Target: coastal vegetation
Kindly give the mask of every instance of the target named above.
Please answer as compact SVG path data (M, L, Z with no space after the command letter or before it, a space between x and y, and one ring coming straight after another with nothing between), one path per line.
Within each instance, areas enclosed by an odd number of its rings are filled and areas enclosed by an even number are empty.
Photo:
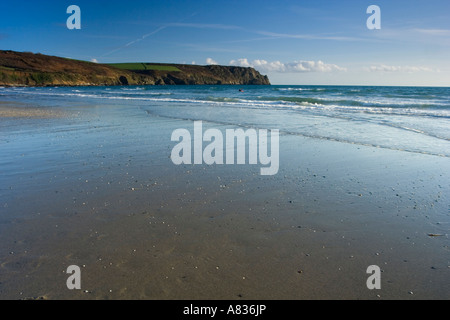
M178 68L174 66L170 65L157 64L143 63L117 63L113 64L108 64L111 66L119 69L135 71L144 71L148 70L163 71L169 71L180 72L182 71Z

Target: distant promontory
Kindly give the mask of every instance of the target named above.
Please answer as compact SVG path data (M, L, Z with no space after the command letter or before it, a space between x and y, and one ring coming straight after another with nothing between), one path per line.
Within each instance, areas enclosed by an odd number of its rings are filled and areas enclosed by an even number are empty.
M26 52L0 51L0 86L89 86L140 85L270 85L269 79L252 68L212 65L205 66L177 64L145 63L132 63L102 64Z

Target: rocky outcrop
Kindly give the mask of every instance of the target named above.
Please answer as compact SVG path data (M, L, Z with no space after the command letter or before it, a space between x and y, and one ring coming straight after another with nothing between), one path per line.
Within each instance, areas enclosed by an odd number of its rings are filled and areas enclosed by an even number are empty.
M231 66L223 66L213 65L207 66L185 65L174 64L173 66L181 71L167 71L149 70L133 71L136 73L149 76L153 78L156 84L177 85L270 85L270 82L267 76L263 76L259 72L252 68L237 67Z
M225 66L220 66L173 65L177 71L146 70L132 70L120 69L113 66L38 54L9 51L0 51L0 86L85 86L114 85L222 85L228 84L245 85L270 85L269 79L252 68ZM167 66L161 64L154 65Z

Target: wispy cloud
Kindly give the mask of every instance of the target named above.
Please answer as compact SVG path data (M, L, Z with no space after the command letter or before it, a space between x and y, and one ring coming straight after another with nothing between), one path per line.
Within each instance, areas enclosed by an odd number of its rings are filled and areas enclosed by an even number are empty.
M170 23L163 26L168 27L175 27L190 28L211 29L232 30L242 30L243 28L238 26L232 25L216 24L212 24L192 23Z
M260 40L270 40L283 38L292 39L317 40L351 41L356 41L365 40L367 39L353 37L322 34L289 34L258 30L254 30L246 29L242 27L234 25L218 24L190 23L185 23L179 22L177 23L168 23L161 26L156 29L155 30L140 37L103 55L104 56L110 55L120 50L124 49L144 40L149 37L158 33L167 28L193 28L202 29L225 30L240 30L240 31L252 34L256 34L260 36L265 36L255 39L239 39L234 42L242 42Z
M165 25L165 27L172 27L195 28L210 29L233 30L238 30L249 33L261 35L266 36L263 38L258 38L259 40L270 39L288 38L292 39L329 40L344 41L348 41L363 40L363 39L354 37L342 36L338 36L326 34L293 34L279 33L262 30L258 30L246 29L240 26L233 25L215 24L188 23L187 23L170 23Z
M309 40L323 40L346 41L353 41L368 40L362 38L343 36L322 35L318 34L291 34L279 33L263 31L254 31L254 33L255 33L269 37L274 38L302 39Z
M286 63L279 61L275 61L271 62L264 60L254 60L250 62L247 58L242 58L244 59L233 60L228 63L231 65L247 67L252 67L261 72L293 73L321 72L320 73L326 72L347 71L347 69L334 64L328 64L321 61L297 61Z
M414 30L420 33L436 36L450 36L450 30L448 29L422 29L418 28Z
M398 27L400 28L390 28L384 27L378 32L374 33L374 40L376 39L381 42L397 44L402 43L407 43L411 44L422 45L435 44L441 46L446 46L450 45L450 29L436 29L414 28L410 27L406 28Z
M433 69L428 67L420 66L396 66L382 65L378 65L376 66L372 66L364 68L365 71L372 72L399 72L406 73L425 72L439 72L439 70Z
M176 45L180 47L183 47L190 51L198 51L203 53L207 52L222 53L226 52L229 53L241 53L243 49L230 46L214 46L201 44L187 43L174 43L174 45Z

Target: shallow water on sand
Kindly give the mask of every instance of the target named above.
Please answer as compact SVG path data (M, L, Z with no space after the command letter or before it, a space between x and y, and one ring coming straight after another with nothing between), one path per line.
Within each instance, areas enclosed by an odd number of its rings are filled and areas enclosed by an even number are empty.
M448 151L448 89L378 89L352 87L244 87L244 96L235 87L125 87L127 88L2 88L0 111L8 115L0 119L0 298L129 299L304 299L398 298L448 299L450 295L449 258L450 202L446 196L450 191L450 163ZM172 148L171 133L178 128L193 130L193 120L203 120L205 129L216 128L223 132L231 127L280 129L280 170L276 176L260 176L260 165L174 165L170 158ZM67 267L73 264L82 267L82 291L71 291L66 288ZM374 291L366 289L367 267L374 264L382 268L382 290Z

